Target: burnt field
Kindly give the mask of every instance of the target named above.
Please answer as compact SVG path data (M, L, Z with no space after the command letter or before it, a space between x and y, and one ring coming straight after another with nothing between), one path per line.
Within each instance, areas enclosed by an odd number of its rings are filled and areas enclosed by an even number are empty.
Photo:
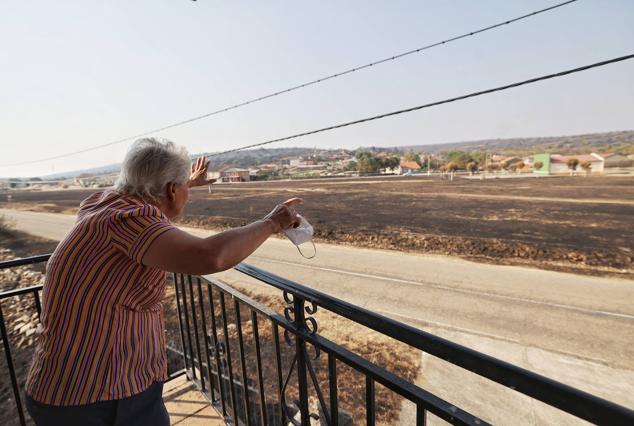
M616 275L631 278L634 273L634 177L568 177L476 180L457 179L453 181L422 177L372 178L336 180L291 181L214 185L210 194L206 188L193 190L181 223L220 229L241 225L264 216L275 204L293 196L302 197L306 202L299 209L314 226L316 240L360 246L426 253L455 255L474 260L505 264L524 265L582 273ZM0 207L24 208L42 211L72 212L92 190L39 192L33 191L13 192L13 202L9 206L2 195Z

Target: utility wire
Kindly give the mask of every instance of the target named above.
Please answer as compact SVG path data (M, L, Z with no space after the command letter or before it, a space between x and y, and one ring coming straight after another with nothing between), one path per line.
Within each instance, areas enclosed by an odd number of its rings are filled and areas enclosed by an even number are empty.
M634 58L634 54L623 56L555 73L533 78L526 80L476 92L412 107L343 123L279 138L237 148L217 153L207 155L208 158L246 149L257 147L269 144L288 140L345 127L363 123L419 110L484 95L538 82L559 77L623 61Z
M216 115L254 103L287 93L361 70L377 65L398 59L436 47L491 30L519 21L577 2L579 0L569 0L564 2L517 17L447 39L372 62L352 68L285 89L252 99L205 114L201 115L138 134L80 150L41 159L2 165L2 167L10 167L31 164L63 158L95 150L125 142L146 136Z

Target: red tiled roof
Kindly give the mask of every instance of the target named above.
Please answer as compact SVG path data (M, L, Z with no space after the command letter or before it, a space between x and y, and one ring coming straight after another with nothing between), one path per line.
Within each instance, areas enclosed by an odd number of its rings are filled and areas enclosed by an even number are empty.
M400 166L401 168L418 170L418 169L422 168L414 161L401 161Z

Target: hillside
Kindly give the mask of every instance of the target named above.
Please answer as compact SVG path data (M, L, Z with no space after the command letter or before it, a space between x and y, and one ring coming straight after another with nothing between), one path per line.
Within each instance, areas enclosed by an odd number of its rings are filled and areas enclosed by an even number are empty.
M634 131L616 131L611 132L565 136L499 139L494 139L448 143L439 143L392 147L361 147L356 150L365 150L401 153L411 151L437 154L450 151L465 151L472 152L476 151L521 156L543 152L566 154L598 152L623 152L634 155ZM224 154L212 157L212 170L218 170L225 167L235 167L246 168L265 163L279 163L281 160L294 157L345 152L353 155L355 150L332 149L330 150L300 147L288 147L286 148L261 148ZM65 177L74 177L82 173L105 174L118 172L120 165L114 164L98 168L43 176L46 179ZM214 151L192 155L192 159L201 155L215 155Z
M312 155L316 152L341 152L341 150L316 150L313 148L307 148L298 147L294 148L262 148L240 151L215 156L211 157L212 169L219 169L227 166L244 168L257 165L257 164L276 163L286 158ZM205 152L207 153L196 154L196 157L202 155L216 155L212 152Z
M570 154L584 152L606 152L623 151L634 154L634 131L617 131L612 132L565 136L522 138L500 139L493 139L450 143L430 144L397 147L398 150L405 151L427 152L435 154L447 151L484 151L512 155L526 155L541 152L550 152L562 154ZM385 150L392 150L395 148L388 148Z
M248 150L224 154L212 157L212 170L216 170L225 167L249 167L258 164L279 162L283 158L311 155L315 150L312 148L284 148L262 149ZM46 179L72 178L84 173L99 175L118 173L120 169L120 163L100 167L53 174L39 177ZM194 159L202 155L208 156L216 154L213 152L196 153L195 155L190 156Z

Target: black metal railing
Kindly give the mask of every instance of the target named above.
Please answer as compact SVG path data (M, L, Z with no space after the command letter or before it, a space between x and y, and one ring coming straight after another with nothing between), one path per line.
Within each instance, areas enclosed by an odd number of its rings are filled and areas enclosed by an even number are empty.
M282 291L283 306L281 314L216 279L178 274L173 275L183 360L187 375L230 425L309 425L313 419L327 425L342 425L347 418L339 405L343 395L340 374L343 368L350 369L362 378L357 385L362 386L362 406L366 423L373 426L377 420L377 384L413 403L416 408L416 425L425 425L430 413L452 424L485 425L486 421L448 402L342 346L320 335L315 314L319 308L397 340L416 350L427 353L568 413L596 424L634 425L634 411L473 350L246 264L239 264L235 270ZM21 420L23 416L4 322L0 308L0 324L7 362ZM39 303L39 286L0 294L0 299L31 293ZM29 259L12 261L12 266L34 263ZM45 261L47 256L40 256L38 261Z
M425 425L428 411L452 424L487 424L483 420L374 364L338 344L319 335L317 322L313 316L319 307L465 369L573 415L597 424L634 424L634 411L587 393L399 322L246 264L239 264L236 270L282 291L286 306L282 316L218 280L174 275L183 337L188 374L223 415L228 423L253 425L284 424L309 425L310 419L320 418L322 424L337 425L339 417L338 401L337 362L341 362L365 376L365 402L366 424L373 425L376 419L375 384L380 384L416 405L416 425ZM261 343L258 333L258 321L260 317L271 323L276 371L267 370L269 376L277 377L277 398L279 421L272 421L266 410L270 408L265 399L262 371ZM247 359L244 352L245 340L242 331L241 308L248 309L251 320L251 340L256 352L255 358ZM325 384L330 396L327 404L313 364L321 352L327 353L327 379ZM283 371L278 330L283 330L286 343L291 346L292 360L289 370ZM286 394L292 373L297 377L298 400L289 405ZM253 390L239 392L242 398L237 398L233 389L244 389L244 383L248 383L246 372L255 370L257 374ZM317 396L319 412L310 412L308 393L312 387ZM234 318L228 318L225 306L227 297L234 301ZM241 377L232 370L232 357L239 356ZM228 338L227 323L236 327L237 332L233 339ZM229 381L230 396L219 385L223 381ZM316 351L316 357L308 356L307 346ZM206 314L211 318L211 331L207 328ZM203 298L203 287L208 294ZM199 342L204 340L203 351Z
M39 321L42 312L40 296L43 287L41 284L33 286L0 292L0 337L2 341L7 369L11 385L18 420L20 425L26 425L26 418L21 396L22 391L14 363L13 353L2 306L3 301L15 298L32 296ZM0 270L22 266L36 264L45 262L50 258L50 254L42 255L0 262ZM185 369L174 370L169 372L169 380L171 380L185 374ZM178 350L177 348L167 347L167 351L183 356L183 352ZM5 372L1 372L1 378L0 383L6 383Z

